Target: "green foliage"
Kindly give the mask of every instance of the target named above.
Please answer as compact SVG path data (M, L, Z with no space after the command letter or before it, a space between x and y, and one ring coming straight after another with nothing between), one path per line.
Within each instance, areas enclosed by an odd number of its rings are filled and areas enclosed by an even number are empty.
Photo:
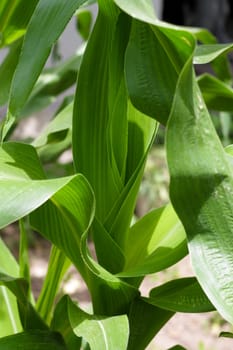
M233 283L232 220L232 146L225 151L218 138L207 108L223 113L231 111L233 98L231 75L226 56L232 45L218 45L211 34L204 30L174 26L158 20L154 14L151 1L98 0L99 12L92 31L90 13L85 7L85 0L47 0L31 1L29 5L23 0L1 2L0 9L1 46L9 46L9 51L0 67L0 76L3 86L0 93L0 104L9 108L1 127L0 168L0 225L1 229L20 219L20 246L19 263L15 260L4 243L0 240L0 345L1 349L13 349L19 341L24 348L81 349L84 343L93 350L110 350L143 349L176 312L207 312L217 309L226 320L233 324L232 287ZM167 159L170 175L170 203L160 208L156 208L132 224L140 185L147 157L158 130L159 122L165 126ZM39 298L35 301L31 289L26 226L24 217L29 217L30 226L53 244L47 272ZM76 93L63 104L42 133L32 143L9 141L11 133L21 119L50 105L60 94L76 83ZM85 47L68 60L48 69L44 66L52 48L73 15L78 15L77 28L85 42ZM152 289L148 297L141 296L139 288L145 276L173 265L183 258L189 251L196 277L173 280ZM59 290L64 274L72 263L79 272L91 295L92 313L87 313L67 296L59 297ZM72 146L73 175L60 177L55 173L46 176L46 163L57 159L62 152ZM211 63L215 75L204 74L197 78L193 65ZM222 122L227 141L227 125ZM95 253L90 248L89 241L93 242ZM178 345L173 349L183 349Z

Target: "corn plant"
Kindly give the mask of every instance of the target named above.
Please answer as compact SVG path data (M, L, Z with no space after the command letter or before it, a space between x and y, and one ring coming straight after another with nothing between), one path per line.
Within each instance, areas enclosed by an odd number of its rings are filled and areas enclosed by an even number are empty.
M157 19L151 1L98 0L98 15L90 36L83 34L87 42L85 49L51 70L44 67L52 48L72 16L89 2L82 0L17 0L2 0L0 7L1 46L10 49L0 68L1 87L0 96L1 105L7 104L7 113L1 128L0 169L0 228L19 221L20 233L20 248L19 261L15 260L4 242L0 240L0 294L1 306L0 349L24 348L50 349L145 349L151 340L176 312L208 312L216 309L228 322L233 323L233 254L231 245L232 225L232 147L223 148L218 138L207 109L219 111L232 111L233 91L231 87L231 75L225 54L233 47L229 44L217 44L214 37L205 30L174 26ZM171 179L170 188L171 203L153 210L132 224L137 197L148 153L155 138L160 123L166 127L166 142L167 160ZM20 119L49 104L53 98L77 81L75 95L60 110L41 135L30 143L13 141L9 136ZM48 269L39 297L36 301L31 290L27 240L24 218L28 218L31 227L52 243ZM174 264L190 252L195 277L175 279L152 289L148 297L140 294L139 287L146 275L158 272ZM71 263L77 268L91 295L92 312L85 311L67 295L57 298L60 284ZM47 159L54 159L71 144L72 148L74 173L64 177L47 177L44 164ZM204 74L196 78L194 65L211 63L214 75ZM89 247L89 241L94 243L95 255Z

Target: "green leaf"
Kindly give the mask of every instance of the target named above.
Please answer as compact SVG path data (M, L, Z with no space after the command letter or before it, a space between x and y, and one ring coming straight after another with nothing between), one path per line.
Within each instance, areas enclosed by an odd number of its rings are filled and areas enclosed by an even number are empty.
M72 350L76 350L80 349L81 345L81 338L75 335L71 326L71 323L69 318L68 309L68 298L67 296L63 296L59 301L56 306L54 311L53 318L51 322L51 329L54 331L58 332L62 335L64 340L66 344L67 349Z
M227 332L221 332L219 336L220 337L233 338L233 333Z
M22 328L19 316L17 303L16 298L6 287L2 286L0 286L0 312L1 316L0 325L0 338L6 336L22 331Z
M0 96L0 104L1 106L7 103L9 96L10 91L10 87L14 72L17 65L20 52L21 48L21 43L20 41L13 45L11 46L7 55L2 63L0 67L0 79L1 83Z
M155 288L150 291L150 296L148 302L163 309L178 312L196 313L214 311L215 309L206 296L197 281L195 277L190 277L186 278L183 278L170 281L160 286Z
M28 283L25 279L19 278L14 278L10 276L0 272L0 284L6 287L16 296L17 300L20 318L22 324L23 330L29 330L38 329L45 330L49 327L44 323L35 310L29 300L29 287ZM9 315L9 317L14 317L14 315ZM9 311L10 313L10 308Z
M127 347L129 332L128 320L126 315L122 315L111 317L99 317L95 315L90 315L83 311L79 308L68 298L68 309L69 317L74 333L79 337L83 337L89 344L91 349L96 350L113 350L117 349L121 350L125 350Z
M157 26L161 28L169 28L175 30L185 31L195 36L197 40L206 44L211 44L216 43L216 39L209 31L204 28L189 27L181 26L174 25L160 20L156 17L154 8L152 0L137 1L131 0L126 1L122 0L114 0L115 3L125 12L129 15L136 19L140 20L142 22L150 24ZM185 37L181 38L185 40Z
M194 55L193 63L196 64L205 64L209 63L213 61L221 55L230 52L233 48L233 44L213 44L211 45L198 45L195 50Z
M6 336L11 334L20 332L22 329L21 323L19 317L17 304L16 297L12 294L10 290L3 286L0 286L0 313L1 317L0 324L0 337ZM19 275L19 267L15 259L3 241L0 238L0 270L6 274L16 277L20 276Z
M126 165L126 171L124 187L115 203L104 224L105 227L114 239L123 250L123 252L129 228L131 224L131 219L134 212L139 188L143 174L146 159L149 151L152 145L157 131L158 125L153 119L149 118L139 111L135 109L129 101L128 106L128 153Z
M94 313L111 316L126 313L129 311L129 308L132 301L139 293L137 289L129 284L123 281L116 276L110 273L96 262L92 257L88 248L87 239L87 231L82 235L81 242L81 254L85 263L86 267L88 268L89 282L88 286L91 294L93 306ZM103 304L103 299L105 301Z
M19 277L19 266L15 258L6 245L0 237L0 269L1 271L14 277Z
M194 55L194 63L200 64L211 63L211 66L213 70L219 79L231 85L232 75L230 63L226 53L230 52L232 50L233 46L232 44L215 44L211 45L203 45L197 46Z
M0 227L4 227L9 224L25 216L37 208L45 202L64 186L73 181L76 182L85 182L82 176L78 175L64 178L59 178L51 180L46 180L38 158L34 148L28 145L19 143L10 142L2 145L0 149L0 194L1 198L0 205L0 210L1 214L0 219Z
M49 325L52 317L53 308L56 296L60 286L61 281L71 264L70 260L66 258L66 256L59 249L54 246L52 247L48 264L48 268L39 297L36 304L36 308L38 312L44 321Z
M9 337L0 338L0 346L2 350L18 349L29 350L33 349L40 350L48 349L55 350L65 350L66 348L63 340L60 334L55 332L35 330L36 331L25 332L14 335L8 336Z
M38 148L43 146L53 139L53 135L57 134L60 132L71 129L72 125L72 117L73 103L70 103L70 104L60 111L57 115L46 127L40 135L34 140L33 145Z
M199 77L198 82L200 88L206 104L209 109L211 109L221 111L230 111L230 113L233 109L233 90L231 87L220 80L209 74L204 74Z
M123 0L114 0L115 3L124 11L134 18L140 19L140 20L145 22L152 23L157 20L156 16L155 15L153 4L151 0L142 1L140 2L136 2L131 0L126 2Z
M28 239L26 229L26 223L25 223L22 218L19 223L20 233L20 240L19 257L20 273L20 277L21 277L27 280L29 287L29 294L30 292L30 287L31 289L30 282L30 271L29 252Z
M179 345L177 345L173 347L168 349L169 350L188 350L183 347L184 346Z
M144 113L166 125L166 123L170 110L179 73L186 58L190 54L190 50L193 44L193 37L187 32L176 29L171 29L170 27L160 26L160 22L153 26L148 24L133 20L130 38L126 53L126 77L130 98L135 107ZM166 80L166 86L164 83Z
M87 278L86 273L86 268L80 253L80 241L83 233L89 229L94 215L94 198L92 190L86 180L82 175L78 174L70 179L66 186L62 186L53 196L50 201L47 202L30 215L30 221L33 227L61 250L73 263L78 269L84 279Z
M81 61L84 49L83 45L77 52L64 62L58 64L54 67L50 68L45 68L39 77L31 93L28 101L22 110L20 114L20 118L31 115L36 112L37 112L46 107L57 100L57 96L72 86L77 80L77 76Z
M81 8L77 13L77 29L79 33L84 40L87 40L90 34L92 21L92 14L89 10Z
M184 257L187 253L186 236L183 228L171 205L154 210L145 216L133 225L130 229L125 249L126 262L123 271L118 275L128 277L144 276L144 275L160 271L174 264Z
M95 218L92 229L92 234L93 240L95 244L95 249L98 261L101 266L107 269L111 273L115 274L122 270L125 262L125 257L123 251L106 230L102 224ZM109 252L111 252L111 259L109 256Z
M20 58L13 80L11 91L9 106L9 111L12 116L17 117L28 98L35 83L49 55L52 46L59 37L76 9L83 4L86 0L72 0L68 2L64 0L52 0L48 2L47 0L40 0L30 20L25 37ZM30 71L30 75L26 73Z
M44 175L36 153L33 147L25 144L13 143L5 143L0 150L0 191L2 198L0 208L1 213L0 222L2 227L30 213L39 207L43 204L45 204L32 215L31 219L34 225L59 248L63 251L84 274L85 267L79 252L79 247L81 236L89 227L94 214L94 199L92 191L89 185L83 176L79 174L74 176L49 180L44 179ZM58 218L55 220L50 218Z
M26 0L2 0L0 7L0 30L1 34L0 43L0 47L8 45L15 41L24 35L27 26L31 16L39 0L32 0L29 2Z
M167 147L168 163L171 175L170 194L172 203L185 228L193 267L199 282L209 299L223 317L233 323L233 312L232 289L233 281L233 263L231 242L232 230L232 195L233 191L232 170L227 156L217 136L194 76L192 68L191 56L183 70L178 83L173 105L169 120L167 132ZM179 150L178 154L174 154L175 150Z
M217 39L216 38L211 32L204 28L194 27L186 27L182 26L182 28L190 32L195 36L196 40L203 44L209 45L211 44L215 44L217 43Z
M121 190L123 185L121 177L124 176L124 162L127 155L127 97L125 93L124 76L124 53L127 37L129 22L128 18L118 18L119 13L111 2L104 4L100 3L100 8L96 23L89 40L84 55L80 69L74 107L73 132L73 144L74 162L76 170L84 174L92 186L95 193L97 205L96 208L96 217L102 221L105 219ZM120 133L115 131L114 127L121 131ZM115 47L122 49L116 51ZM88 94L89 100L85 99ZM103 38L103 31L106 35ZM89 125L93 125L92 129Z
M60 153L66 149L71 145L72 123L72 119L73 103L70 103L56 115L39 136L33 141L32 145L37 148L38 153L40 157L45 161L53 159L57 157Z
M144 350L150 342L159 331L169 320L174 314L174 312L160 309L160 308L152 305L147 302L146 298L135 298L131 306L129 315L130 335L127 350L133 350L135 349L140 350Z

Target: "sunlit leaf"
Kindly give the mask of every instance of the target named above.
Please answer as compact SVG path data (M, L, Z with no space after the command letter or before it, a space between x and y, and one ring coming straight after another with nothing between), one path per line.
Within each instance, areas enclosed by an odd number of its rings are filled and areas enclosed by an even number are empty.
M19 61L14 76L11 89L8 114L2 136L4 138L9 129L25 104L29 96L50 53L52 46L59 37L76 9L86 1L84 0L72 0L68 2L64 0L52 0L48 2L47 0L40 0L32 16L28 26Z
M186 236L183 228L171 205L166 207L155 209L137 222L130 229L125 249L126 263L123 271L119 274L124 277L143 276L152 273L157 272L174 264L181 259L187 254Z
M77 336L82 337L88 342L92 350L113 350L117 349L121 350L125 350L127 347L129 332L128 320L126 315L122 315L110 317L99 317L95 315L90 315L83 311L75 305L72 301L68 299L68 308L69 318L74 332Z
M214 60L221 55L225 53L229 52L233 49L233 45L231 44L214 44L210 45L198 45L195 50L194 55L194 64L204 64L209 63Z
M232 172L229 161L225 152L219 141L194 77L190 59L184 68L180 77L168 126L167 135L167 143L168 163L171 175L170 195L173 205L185 228L187 236L193 267L199 282L210 300L217 309L229 322L233 322L232 304L233 266L233 258L231 246L232 220L232 197L233 189ZM179 148L179 152L174 158L174 152Z

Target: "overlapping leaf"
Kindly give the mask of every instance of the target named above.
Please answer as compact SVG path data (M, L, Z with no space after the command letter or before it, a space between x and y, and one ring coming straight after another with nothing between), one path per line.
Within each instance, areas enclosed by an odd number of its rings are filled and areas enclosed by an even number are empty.
M119 168L117 171L117 164L113 152L117 149L113 146L111 132L112 126L111 113L114 113L115 104L114 100L109 98L111 92L109 92L109 71L112 67L112 80L116 79L116 85L119 89L114 88L118 95L116 99L117 106L123 109L123 118L118 122L118 126L122 125L122 132L118 136L122 138L121 143L121 148L125 149L125 145L127 141L127 131L125 127L126 122L124 110L127 103L126 97L124 93L125 89L123 80L123 71L114 66L110 67L111 49L115 33L115 28L119 12L109 0L106 5L100 6L99 14L93 31L88 43L84 56L80 70L74 109L73 128L73 144L74 162L76 169L85 175L93 187L97 201L96 216L102 220L105 218L120 192L122 185L122 181L120 177L122 166L118 164ZM119 35L120 27L116 34L115 40L120 46ZM119 59L119 65L124 56ZM118 101L120 97L121 106ZM89 99L85 98L89 95ZM105 34L103 38L103 31ZM116 57L114 58L117 63Z
M178 27L163 23L147 12L141 12L141 3L132 1L122 2L121 0L117 0L116 3L125 11L138 19L133 21L130 38L126 53L126 75L127 85L132 103L141 111L165 124L169 114L178 77L182 66L190 53L193 38L191 34ZM143 4L150 9L150 0ZM163 83L166 79L166 85Z
M193 74L192 67L190 59L185 66L180 77L169 122L167 133L167 142L168 162L171 174L171 184L170 191L173 204L186 230L193 266L200 283L210 300L218 310L229 322L233 322L232 306L233 262L233 252L231 248L232 222L232 199L233 187L232 172L228 158L219 141ZM174 149L179 149L179 155L174 158Z
M220 80L209 74L204 74L198 79L198 83L202 93L203 97L208 108L210 109L222 111L227 111L231 112L233 109L233 90L231 87Z
M46 330L48 329L47 325L45 324L33 307L29 300L29 288L28 284L26 280L21 278L14 278L6 274L0 273L0 285L4 285L6 287L14 294L17 299L19 314L22 326L24 330L31 330L35 329ZM14 317L14 315L11 316ZM17 313L16 316L17 318Z
M66 348L63 340L59 333L52 332L48 331L43 331L38 330L34 331L31 331L20 333L6 337L0 339L0 346L2 350L16 349L20 345L18 344L23 344L23 350L30 350L35 347L37 350L44 350L45 348L53 350L65 350Z
M171 205L154 210L145 216L134 225L130 229L125 249L126 261L123 272L120 273L120 276L130 277L141 276L152 273L157 272L174 264L187 254L186 236L183 228Z
M110 317L99 317L95 315L90 315L86 313L76 306L72 301L68 299L68 308L69 318L74 332L77 336L82 337L88 342L92 350L113 350L117 349L121 350L125 350L127 347L129 332L128 320L126 315L122 315Z
M233 47L233 44L214 44L210 45L198 45L195 50L194 54L194 58L193 60L194 64L205 64L209 63L213 61L220 56L231 51Z
M40 0L30 20L25 37L19 61L16 69L11 87L10 99L7 117L2 132L2 139L4 139L7 133L24 106L38 78L49 55L52 46L59 37L75 11L80 6L86 1L84 0L74 0L67 2L63 0L48 1L46 0Z
M31 0L30 3L26 0L2 0L0 6L0 30L1 34L0 47L8 45L15 41L24 35L27 26L31 16L39 0Z
M21 323L19 318L16 298L11 291L4 286L0 286L0 311L1 317L0 324L5 326L0 326L0 337L5 336L22 331ZM15 259L7 247L0 238L0 268L1 272L14 277L19 277L19 267Z
M182 312L195 313L206 312L216 310L210 302L197 281L193 276L188 278L183 278L170 281L162 285L155 288L150 291L150 296L148 302L154 305L164 309L176 312Z
M132 350L136 349L139 350L144 350L147 346L154 336L169 320L174 314L174 312L168 310L164 310L151 304L149 304L146 298L135 298L131 306L129 316L130 334L129 341L127 349Z
M65 186L72 182L83 184L83 193L88 196L92 192L88 192L89 187L81 175L71 177L52 179L54 180L46 180L34 148L31 146L25 144L15 143L4 143L0 149L0 176L1 200L0 209L1 213L0 222L0 226L3 227L23 217L34 210L45 202L50 198L58 191Z
M232 322L232 278L233 258L231 246L232 216L232 177L229 163L217 137L202 98L195 81L192 70L192 60L195 43L192 37L185 34L183 38L187 45L183 45L182 59L179 66L176 63L180 56L181 39L176 39L180 29L165 28L165 24L161 26L157 26L154 32L158 36L158 31L163 34L164 39L160 44L166 48L168 66L178 67L177 78L178 86L174 85L165 93L173 95L176 89L175 99L169 121L167 136L168 161L171 173L171 194L172 202L187 232L192 259L196 274L201 285L211 301L224 317ZM145 90L146 86L152 87L156 76L154 66L149 59L146 61L141 59L141 65L135 65L139 70L134 72L141 78L136 81L132 66L143 51L139 47L139 51L133 51L131 60L126 61L126 69L130 72L127 84L134 102L142 111L154 113L160 108L158 96L160 91L163 95L163 90ZM139 10L140 5L131 1L126 3L118 0L116 1L126 12L132 11L132 5L135 10L135 16L141 20ZM166 125L168 114L164 113L159 116ZM147 22L155 26L159 23L147 17ZM142 66L145 74L138 75ZM158 83L162 84L161 79L167 75L162 74ZM163 84L167 85L168 81L164 78ZM158 66L164 67L158 59ZM150 102L152 107L150 111L148 106ZM135 39L131 37L132 45ZM130 79L134 80L132 85Z
M7 55L4 60L0 66L0 78L1 82L0 99L0 104L1 106L7 103L9 95L11 82L13 77L14 72L17 64L21 48L21 43L19 40L18 42L11 46Z
M73 329L70 320L68 310L68 298L67 296L63 296L56 305L55 308L52 321L51 322L51 329L56 332L58 332L62 335L68 349L71 350L75 350L80 349L81 345L82 339L76 335L73 331Z
M60 111L54 118L46 127L40 135L34 140L32 144L36 147L39 155L44 161L50 160L56 158L60 153L66 149L71 146L72 122L72 118L73 104L72 102Z

